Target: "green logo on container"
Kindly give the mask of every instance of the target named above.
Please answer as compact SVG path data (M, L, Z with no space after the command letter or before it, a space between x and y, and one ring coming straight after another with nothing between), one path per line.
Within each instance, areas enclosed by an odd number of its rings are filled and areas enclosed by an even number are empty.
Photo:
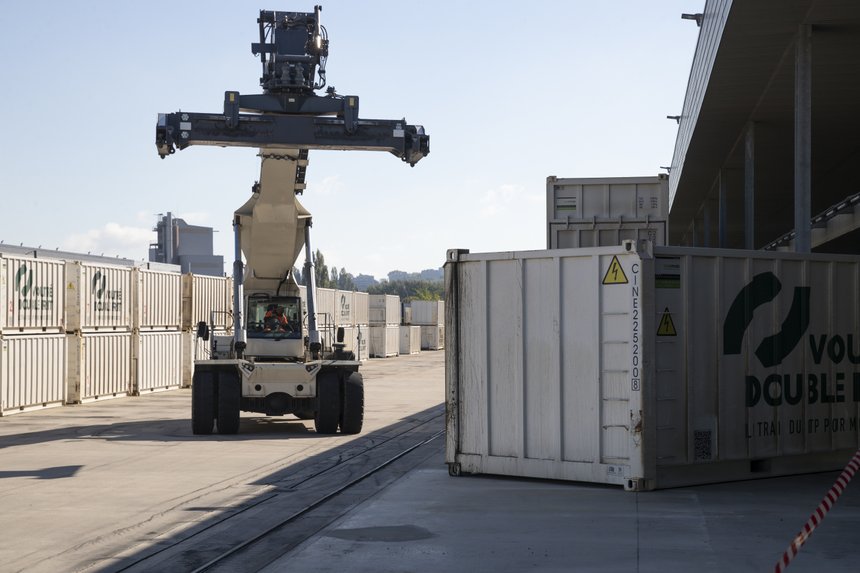
M96 271L93 276L92 281L92 292L94 296L98 299L102 298L106 289L106 276L103 275L101 271Z
M15 290L18 294L17 300L19 308L23 310L36 311L45 311L53 308L53 286L34 285L34 272L26 263L22 263L17 270L15 277Z
M727 355L740 354L744 335L752 320L754 312L758 307L775 299L782 289L782 284L772 272L766 272L758 275L738 293L729 310L724 324L723 343L723 353ZM810 323L809 305L810 301L810 287L795 287L791 306L787 316L782 324L780 332L764 339L757 348L755 353L762 365L767 368L779 365L794 349L801 340Z
M97 270L93 275L91 282L91 291L95 299L94 310L104 312L120 312L122 309L122 290L111 290L107 289L107 276L101 270Z
M27 265L22 263L16 274L15 283L15 289L19 292L20 296L26 298L32 289L33 277L32 270L28 270Z

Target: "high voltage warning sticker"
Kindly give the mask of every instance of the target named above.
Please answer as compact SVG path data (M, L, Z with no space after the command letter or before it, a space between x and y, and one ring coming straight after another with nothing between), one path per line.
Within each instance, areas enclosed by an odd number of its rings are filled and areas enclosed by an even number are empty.
M659 324L657 332L657 336L678 336L670 313L668 307L666 307L663 314Z
M628 284L628 280L620 263L618 260L617 256L613 256L612 260L606 273L602 281L602 285L621 284Z

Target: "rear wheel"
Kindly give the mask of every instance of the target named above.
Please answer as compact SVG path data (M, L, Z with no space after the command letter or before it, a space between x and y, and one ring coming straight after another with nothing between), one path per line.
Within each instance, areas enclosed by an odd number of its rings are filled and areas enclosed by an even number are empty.
M192 389L192 432L196 435L204 435L212 433L215 419L215 411L216 407L215 400L215 381L212 371L197 370L193 376Z
M340 424L342 434L356 434L360 432L363 425L364 402L363 376L357 372L352 372L344 381L343 403Z
M218 397L217 420L218 432L221 434L235 434L239 431L240 417L241 386L238 377L234 374L220 373L218 385Z
M332 434L336 433L340 416L341 405L340 386L337 374L334 372L324 372L318 376L316 385L317 393L317 409L315 417L315 428L318 434Z

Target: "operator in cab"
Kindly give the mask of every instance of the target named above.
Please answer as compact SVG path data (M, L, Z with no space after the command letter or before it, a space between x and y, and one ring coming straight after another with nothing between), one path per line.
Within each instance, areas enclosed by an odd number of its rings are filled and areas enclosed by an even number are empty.
M279 305L270 305L270 306L265 315L264 319L265 331L270 332L276 331L279 332L290 332L292 330L284 313L284 308Z

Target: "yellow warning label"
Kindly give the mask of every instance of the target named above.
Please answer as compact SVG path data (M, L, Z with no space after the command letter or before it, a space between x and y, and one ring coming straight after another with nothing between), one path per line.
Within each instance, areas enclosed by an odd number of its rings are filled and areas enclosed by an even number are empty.
M617 256L613 256L612 260L606 273L601 283L605 285L618 284L628 284L628 280L620 263L618 260Z
M74 290L74 284L71 282L69 282L67 288L69 290Z
M670 313L668 307L666 307L663 314L659 324L657 332L657 336L677 336L676 330Z

